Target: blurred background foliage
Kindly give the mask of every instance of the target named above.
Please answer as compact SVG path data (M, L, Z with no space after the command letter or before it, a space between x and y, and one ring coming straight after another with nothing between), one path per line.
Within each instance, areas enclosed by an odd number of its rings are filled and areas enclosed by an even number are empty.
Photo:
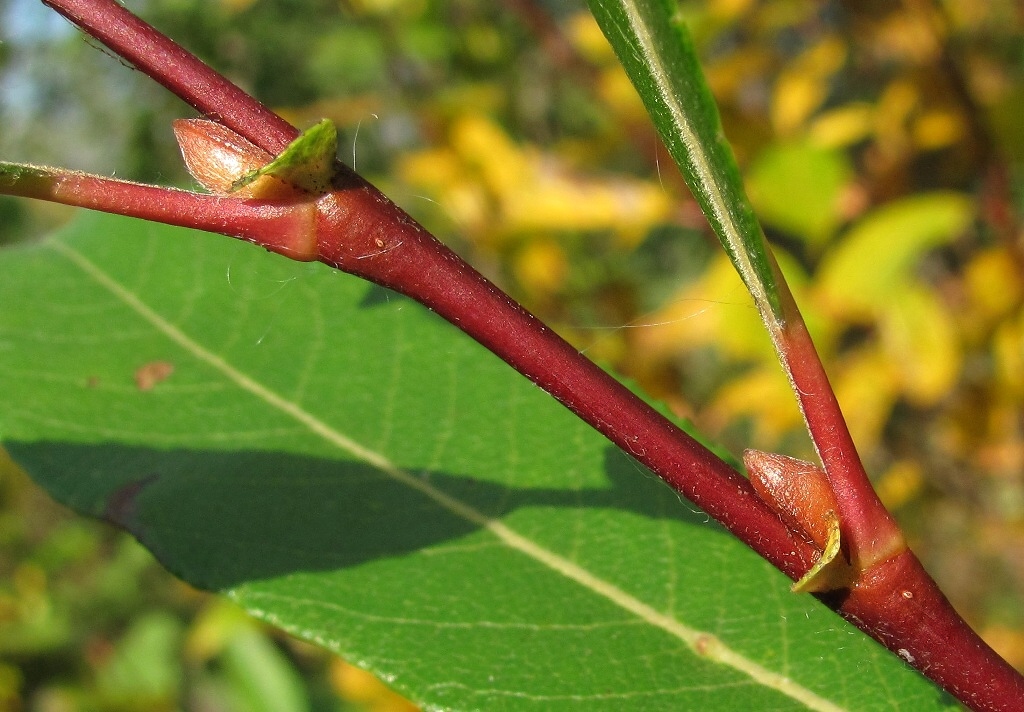
M998 650L1024 670L1024 105L1024 9L1017 0L684 0L680 5L697 41L757 210L807 318L868 467L920 556L956 605ZM635 94L580 0L136 0L125 4L302 127L327 116L341 127L341 157L587 353L634 380L736 453L748 446L812 457L792 396L747 296L655 137ZM0 460L0 710L403 710L412 708L355 668L250 621L225 601L192 591L163 572L137 544L105 527L70 515L44 497L9 461ZM168 123L191 110L32 0L0 0L0 157L187 186ZM0 197L0 243L32 238L68 218L62 208Z

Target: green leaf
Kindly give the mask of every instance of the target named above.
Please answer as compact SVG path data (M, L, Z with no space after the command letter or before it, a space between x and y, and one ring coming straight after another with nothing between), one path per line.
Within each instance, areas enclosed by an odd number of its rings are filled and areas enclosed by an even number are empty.
M258 631L250 628L239 628L229 640L221 657L225 675L231 681L233 690L240 702L239 709L249 712L308 712L310 705L306 697L301 678L291 665L286 656L280 652L270 640Z
M174 698L182 683L183 671L177 652L181 644L182 633L180 621L167 612L146 613L138 618L117 645L110 657L97 672L97 685L101 695L112 707L161 708Z
M0 251L0 433L13 457L60 501L128 528L173 572L195 585L222 592L254 615L339 653L425 706L454 710L939 709L943 698L931 684L808 596L791 595L787 580L534 386L436 316L405 299L317 264L297 264L227 239L114 217L89 215L38 245Z
M818 248L831 237L842 221L840 202L842 192L850 181L853 173L845 154L837 150L817 147L805 142L769 145L755 160L748 173L748 188L754 204L765 222L800 237L813 247Z
M766 320L785 321L780 281L760 226L747 198L736 162L723 130L716 103L704 77L691 39L674 0L589 0L590 9L637 90L661 137L714 230Z

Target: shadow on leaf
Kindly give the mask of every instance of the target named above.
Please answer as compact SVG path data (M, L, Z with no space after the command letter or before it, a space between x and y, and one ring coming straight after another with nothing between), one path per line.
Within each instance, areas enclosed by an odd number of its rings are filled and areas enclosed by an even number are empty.
M7 449L35 480L61 502L79 512L107 520L134 534L171 572L203 588L218 590L302 571L338 570L378 559L400 556L465 536L480 526L446 509L429 496L364 463L348 460L332 460L277 452L165 450L109 444L7 443ZM500 518L522 508L618 509L657 519L671 519L722 531L622 452L608 447L604 466L611 487L585 490L530 488L519 489L441 472L415 473L433 488L489 517Z

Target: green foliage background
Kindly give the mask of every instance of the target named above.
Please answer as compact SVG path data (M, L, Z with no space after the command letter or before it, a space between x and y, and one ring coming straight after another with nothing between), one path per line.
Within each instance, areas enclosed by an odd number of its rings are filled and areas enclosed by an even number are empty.
M927 565L962 612L1012 661L1023 668L1024 518L1024 130L1018 118L1024 102L1024 16L1014 0L891 3L719 0L683 3L756 205L818 342L871 472ZM748 300L657 141L634 93L581 4L569 1L293 0L153 0L126 4L302 127L328 116L342 128L342 157L593 357L609 361L735 451L752 446L807 456L810 451L789 392ZM0 467L0 697L12 708L173 709L207 697L243 709L257 682L270 680L294 709L404 703L364 689L347 666L249 623L230 609L174 583L130 540L56 509L5 461ZM75 33L51 12L28 0L0 1L0 157L164 183L187 184L168 125L188 108ZM65 210L0 197L0 241L32 238L67 218Z

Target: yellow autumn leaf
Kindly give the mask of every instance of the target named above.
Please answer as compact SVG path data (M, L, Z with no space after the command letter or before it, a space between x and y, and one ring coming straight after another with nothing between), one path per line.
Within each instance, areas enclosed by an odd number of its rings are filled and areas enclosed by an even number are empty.
M518 189L531 177L529 161L523 150L513 142L499 126L483 115L469 114L461 117L455 122L450 131L451 144L456 153L465 163L478 171L489 189L500 197Z
M636 350L649 360L655 361L705 345L714 345L717 350L736 361L755 361L778 365L773 346L750 296L731 262L723 252L713 259L699 279L683 287L659 309L644 316L633 333ZM824 320L809 299L804 297L809 279L799 263L784 251L777 248L773 251L782 271L801 306L806 323L821 351L830 349L836 325Z
M891 511L898 509L912 500L920 493L924 482L924 475L921 465L916 461L905 459L895 462L878 477L875 483L875 490L885 506Z
M708 13L720 22L729 22L734 21L742 15L750 10L754 3L753 0L712 0L708 5Z
M993 337L993 353L999 380L1003 387L1009 389L1019 397L1024 396L1024 310L1021 310L1016 317L1001 325Z
M974 214L974 204L968 196L952 192L934 192L897 200L871 212L848 231L837 246L826 255L819 269L815 292L818 303L834 314L857 319L870 320L893 299L894 290L912 277L913 270L923 255L931 248L952 242L968 225Z
M563 285L569 269L569 261L563 248L555 241L543 238L530 241L513 258L513 269L517 279L531 294L550 294Z
M619 66L613 66L601 72L597 80L597 92L600 98L621 121L632 123L649 120L643 103L625 71Z
M911 115L917 108L921 100L919 89L914 83L901 79L895 79L887 85L878 100L874 116L874 132L880 148L887 154L894 154L908 150L909 137L907 133Z
M542 230L613 230L622 246L635 247L652 227L668 218L672 200L657 184L616 177L603 179L585 178L572 174L557 164L545 165L539 162L534 164L531 179L502 197L502 206L507 229L516 232L530 232Z
M961 349L951 316L933 293L921 286L907 285L893 293L887 305L879 314L879 327L880 341L886 358L897 373L901 392L910 402L923 407L933 405L951 389L958 376L962 358Z
M543 151L529 144L518 144L496 123L484 115L471 113L456 118L449 131L451 148L429 150L406 157L399 165L399 174L407 183L428 190L462 227L478 231L493 240L513 235L563 231L610 231L624 247L634 247L653 227L666 221L673 207L673 199L657 181L616 175L591 175L578 170L561 155Z
M973 256L964 273L964 286L972 325L979 322L982 328L1005 316L1019 303L1024 295L1024 283L1017 263L1006 248L1001 246L979 252Z
M773 364L767 363L731 380L716 393L707 413L708 420L718 428L723 428L730 423L745 417L750 419L755 429L754 440L758 442L777 443L786 435L802 427L802 417L789 384L777 363Z
M813 248L819 248L830 239L843 220L841 196L853 177L853 170L847 157L840 151L820 148L806 141L771 144L761 151L747 172L746 182L751 201L762 220L800 238Z
M822 113L813 120L808 129L808 137L813 144L821 148L845 148L862 140L871 134L873 129L875 108L867 102L853 102Z
M660 309L644 316L642 322L647 326L638 326L634 334L637 350L649 358L656 360L712 343L724 353L736 359L764 358L772 353L772 347L752 300L727 256L723 253L717 256L698 280L684 287Z
M867 347L845 354L836 367L829 370L834 390L858 449L865 452L869 451L877 445L886 422L898 397L899 387L898 378L889 361L877 348Z
M592 13L585 11L573 14L566 24L566 34L573 47L588 60L596 64L608 65L616 62L614 51L602 32Z
M437 203L445 214L464 231L474 234L493 225L493 206L483 185L471 175L465 164L455 152L448 148L437 148L407 154L396 165L396 174L403 183L429 194L429 198Z
M846 58L847 48L845 42L837 37L826 36L791 62L777 80L771 106L771 122L777 133L782 136L790 135L806 122L808 118L828 97L829 78L842 67Z
M913 141L917 148L927 151L941 149L956 143L962 139L967 129L963 118L957 111L934 109L924 113L914 121L911 131Z

